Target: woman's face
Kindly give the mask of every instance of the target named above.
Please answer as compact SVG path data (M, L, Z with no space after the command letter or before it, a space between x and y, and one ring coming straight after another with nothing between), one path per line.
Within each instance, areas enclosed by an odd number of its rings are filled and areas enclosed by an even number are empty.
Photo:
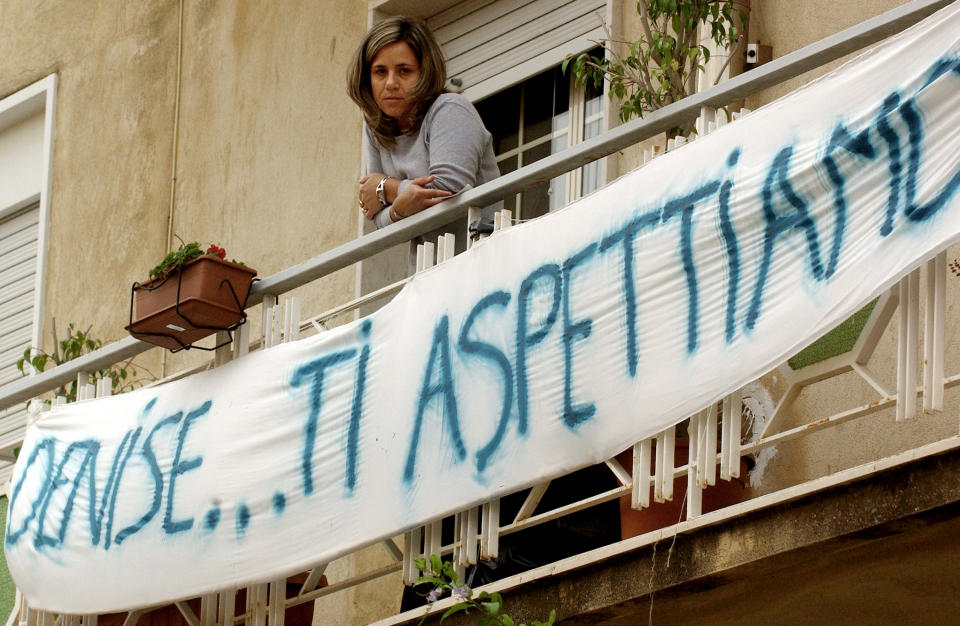
M407 130L411 122L409 117L413 104L411 96L420 78L420 65L413 51L406 42L399 41L385 46L376 54L371 63L370 76L373 98L382 112L396 121L401 130Z

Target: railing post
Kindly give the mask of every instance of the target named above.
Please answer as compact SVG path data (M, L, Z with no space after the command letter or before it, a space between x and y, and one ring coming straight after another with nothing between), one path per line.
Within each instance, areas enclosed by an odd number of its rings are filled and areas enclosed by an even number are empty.
M467 234L466 248L470 249L474 243L473 239L469 234L469 228L472 223L481 219L482 217L482 207L470 206L468 209L466 218L467 224ZM478 234L478 240L485 238L488 235L482 235Z
M281 578L269 584L269 598L268 617L270 626L283 626L285 615L286 585L286 578Z
M724 427L721 443L721 479L740 478L741 434L742 390L738 389L723 399L722 411L724 415L723 419ZM723 472L723 461L724 457L726 462L726 473Z
M265 294L262 301L262 348L269 348L279 343L280 335L280 324L277 309L279 302L277 295Z
M706 426L705 459L704 474L702 475L700 483L702 487L713 486L716 482L717 450L718 439L717 438L717 407L714 403L710 408Z
M245 621L248 626L265 626L266 622L267 609L268 583L261 583L247 587Z
M250 337L250 323L245 323L238 328L235 332L233 348L233 358L236 359L246 355L249 351Z
M76 401L82 400L91 399L96 391L91 391L90 386L91 388L89 373L82 371L77 373L76 382Z
M687 429L688 433L687 468L687 497L686 518L691 519L701 515L702 507L702 492L699 479L702 470L704 459L704 423L707 413L704 409L689 418Z
M221 346L214 351L214 367L218 367L231 360L233 351L230 342L230 334L226 331L216 331L215 340L215 345Z
M423 540L423 526L412 529L404 534L404 552L402 568L403 576L403 583L406 585L413 585L419 577L419 572L413 560L420 555L420 547Z
M673 481L675 438L675 428L671 427L657 435L656 466L654 480L655 484L654 499L659 504L673 499Z
M107 397L112 395L112 388L113 382L112 377L105 377L97 380L96 391L96 397L100 398L103 397Z
M631 505L633 509L642 509L650 506L651 463L653 438L648 438L634 444L633 448Z
M199 618L202 626L215 626L217 622L217 605L218 595L215 593L211 594L207 594L201 597L200 615Z
M483 504L481 510L481 525L480 558L486 560L495 559L499 553L500 506L500 499L496 498Z
M946 285L946 254L945 250L927 262L927 284L923 349L924 353L923 364L923 412L943 410L945 345Z
M896 421L902 421L915 417L917 413L916 391L917 387L917 362L919 291L919 268L901 280L899 285L900 315L898 341L897 380L897 400Z
M300 337L300 327L301 305L300 300L295 297L291 297L286 300L284 311L284 319L283 342L297 341Z
M467 566L476 565L478 561L478 546L479 512L478 507L471 507L470 509L458 514L456 527L457 535L455 539L454 562L458 569L458 574L462 580Z
M218 626L233 626L235 614L236 589L223 590L219 594L218 618L217 620Z

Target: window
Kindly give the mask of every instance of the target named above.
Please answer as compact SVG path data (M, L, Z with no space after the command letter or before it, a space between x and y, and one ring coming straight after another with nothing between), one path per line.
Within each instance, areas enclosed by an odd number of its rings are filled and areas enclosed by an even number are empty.
M585 90L555 67L476 103L476 107L494 138L494 148L501 174L510 172L599 134L602 130L603 110L602 94L590 88ZM512 211L515 219L530 219L559 208L597 188L601 182L601 162L597 161L581 168L530 188L505 201L505 208Z
M53 139L53 116L57 77L52 75L0 101L0 387L21 378L15 364L27 347L40 344L45 260L44 255L49 196L50 167ZM12 449L22 441L25 425L25 407L21 405L0 412L0 483L6 482L13 465L3 461L12 459Z
M390 15L414 15L424 18L445 51L450 89L460 91L475 104L493 138L502 175L602 132L604 102L598 93L586 92L559 71L559 65L567 55L588 51L605 35L600 18L612 24L620 6L607 0L471 0L463 3L452 0L371 0L371 23ZM505 208L513 210L515 218L528 219L563 206L600 185L603 165L599 161L505 200Z
M33 338L33 315L37 266L37 247L39 231L39 204L34 204L0 220L0 386L21 378L15 364L25 349L31 345Z
M619 4L603 0L369 0L369 25L391 15L408 15L424 18L442 46L447 60L448 89L458 91L475 104L501 147L496 148L502 174L601 132L604 104L600 98L572 88L556 68L567 55L588 51L605 35L600 16L611 25L619 14ZM603 165L596 163L506 201L517 218L541 213L565 204L600 185ZM357 295L372 292L405 276L407 245L401 245L358 264ZM359 221L360 234L370 227ZM535 84L549 91L546 96L535 88ZM497 106L509 107L509 112L496 110ZM364 315L375 308L361 310ZM516 207L524 207L520 215Z

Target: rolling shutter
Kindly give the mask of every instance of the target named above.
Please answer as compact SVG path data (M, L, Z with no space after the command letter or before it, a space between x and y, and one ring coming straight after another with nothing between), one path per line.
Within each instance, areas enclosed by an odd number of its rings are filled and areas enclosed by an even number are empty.
M36 276L38 260L39 206L34 205L0 221L0 387L22 377L16 367L16 362L32 342ZM23 405L6 410L0 416L0 452L8 450L13 443L22 439L25 420L25 409Z
M460 80L458 87L471 101L492 94L561 62L567 54L588 50L596 45L592 42L604 37L600 16L605 16L606 0L470 0L455 5L426 19L444 49L447 59L448 78Z

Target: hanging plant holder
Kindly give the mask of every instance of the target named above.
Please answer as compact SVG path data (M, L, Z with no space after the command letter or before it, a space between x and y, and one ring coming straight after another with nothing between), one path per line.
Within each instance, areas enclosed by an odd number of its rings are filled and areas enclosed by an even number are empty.
M209 349L192 344L218 331L231 332L246 321L245 305L256 271L248 267L206 255L185 263L178 269L161 278L156 278L143 284L134 283L131 289L130 322L126 329L134 338L174 351L193 348L212 350L232 342L232 334L226 342Z

